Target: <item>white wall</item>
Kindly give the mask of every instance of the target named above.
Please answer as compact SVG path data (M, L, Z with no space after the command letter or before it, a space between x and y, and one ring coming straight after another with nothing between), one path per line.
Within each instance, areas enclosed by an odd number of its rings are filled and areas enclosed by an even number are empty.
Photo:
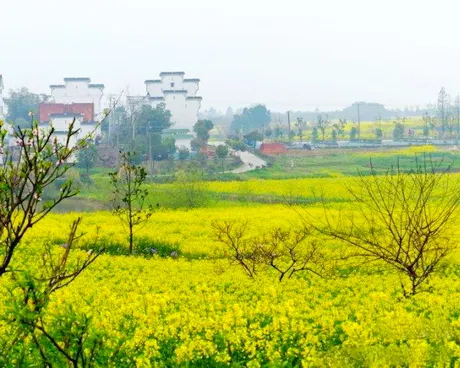
M73 103L94 103L94 115L96 116L100 114L101 110L101 103L104 87L98 85L92 86L89 78L85 79L82 78L77 81L71 80L65 80L65 85L59 87L55 86L51 86L51 94L56 103L72 104Z
M157 100L151 100L152 107L156 107L160 103L166 103L166 109L170 111L172 115L171 121L173 122L172 129L188 129L192 131L194 125L198 119L198 114L201 104L201 100L187 100L186 97L195 97L199 88L199 84L198 80L188 81L184 82L184 74L175 74L161 73L161 83L149 81L146 81L146 89L150 97L163 97L165 101ZM186 93L182 92L170 93L171 90L178 91L186 90Z

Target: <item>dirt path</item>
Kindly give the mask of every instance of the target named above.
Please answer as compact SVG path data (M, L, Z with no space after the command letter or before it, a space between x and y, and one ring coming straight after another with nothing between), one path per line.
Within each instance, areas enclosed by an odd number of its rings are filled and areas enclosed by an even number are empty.
M240 158L243 163L243 165L231 171L228 172L232 173L242 173L253 170L257 168L265 167L267 163L262 159L255 155L249 152L236 151L235 154L237 154Z

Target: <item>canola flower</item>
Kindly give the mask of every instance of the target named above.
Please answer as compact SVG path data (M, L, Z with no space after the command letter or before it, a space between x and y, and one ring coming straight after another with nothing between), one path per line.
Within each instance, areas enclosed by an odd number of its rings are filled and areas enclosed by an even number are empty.
M248 279L239 268L231 266L227 260L219 258L219 244L212 239L210 222L214 219L249 218L255 232L262 232L276 226L287 226L298 221L298 214L283 205L260 206L156 212L138 236L156 244L177 244L182 255L161 257L155 254L150 258L108 254L103 255L71 285L54 294L45 317L56 330L72 312L92 319L87 336L102 338L101 348L97 350L95 366L152 367L196 366L207 367L243 366L251 367L343 366L438 366L455 365L460 357L460 308L457 302L460 296L460 253L453 253L445 269L431 280L432 291L421 293L410 299L400 298L398 275L383 267L359 268L343 277L327 279L305 274L282 283L276 282L276 275L268 271L255 280ZM30 232L21 247L14 266L39 267L35 261L40 255L43 242L48 241L58 246L65 243L67 229L76 214L50 216ZM82 230L91 236L99 226L99 242L126 247L126 236L109 212L85 214ZM40 357L30 338L17 343L16 354L9 357L6 366L31 365ZM0 316L7 314L9 295L6 291L13 281L4 277L0 282ZM5 319L0 317L0 347L7 342L15 327ZM313 208L320 217L321 210Z

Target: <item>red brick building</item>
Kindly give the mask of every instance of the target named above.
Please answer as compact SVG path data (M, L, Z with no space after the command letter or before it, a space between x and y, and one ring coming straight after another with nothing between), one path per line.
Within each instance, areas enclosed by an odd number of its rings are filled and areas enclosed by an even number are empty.
M41 103L39 106L39 122L41 123L49 121L49 116L53 114L81 114L83 117L83 122L92 122L94 118L94 103L74 103L70 104L54 103Z
M287 152L287 149L285 145L280 143L262 143L259 149L261 153L268 155L273 155L282 154Z

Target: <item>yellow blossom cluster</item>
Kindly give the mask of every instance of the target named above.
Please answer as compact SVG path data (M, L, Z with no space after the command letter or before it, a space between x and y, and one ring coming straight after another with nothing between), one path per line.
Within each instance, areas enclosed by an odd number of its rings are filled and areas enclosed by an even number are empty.
M460 308L457 303L460 296L460 256L454 253L445 268L432 279L428 291L407 299L400 296L398 275L384 267L357 269L340 277L323 278L305 273L280 283L275 274L268 270L252 281L243 271L219 256L219 245L212 236L211 221L222 219L249 219L254 232L263 232L274 227L284 227L299 221L298 213L283 205L256 206L156 212L136 237L152 244L177 244L181 252L180 257L104 254L69 286L54 293L45 317L56 329L64 322L69 310L92 319L87 336L97 336L102 342L95 355L95 366L152 367L221 367L374 366L454 366L460 357ZM13 266L25 265L36 267L44 241L59 244L65 240L68 227L77 214L51 215L30 232L20 248ZM97 231L100 244L126 244L126 237L116 219L108 212L85 214L82 231L88 233L82 242L95 243ZM0 281L0 316L5 313L12 279L4 276ZM27 361L25 352L34 349L33 340L26 338L16 343L25 355L11 357L11 367ZM0 346L5 346L14 334L14 326L0 318Z

